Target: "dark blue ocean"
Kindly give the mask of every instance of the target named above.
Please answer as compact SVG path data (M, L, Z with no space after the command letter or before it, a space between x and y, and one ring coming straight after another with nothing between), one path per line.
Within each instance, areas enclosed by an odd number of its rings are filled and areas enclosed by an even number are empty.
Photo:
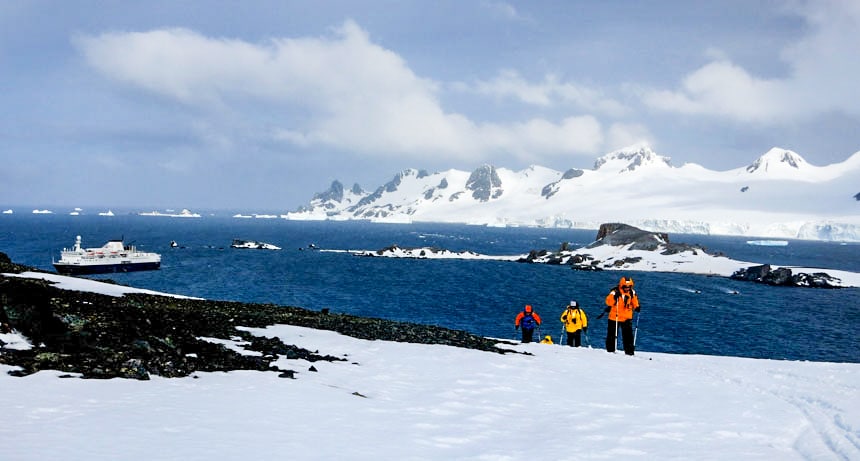
M607 321L595 319L602 309L604 296L623 274L634 277L642 306L636 349L647 351L815 361L860 362L860 288L832 290L772 287L714 277L666 273L578 272L567 267L480 260L422 260L356 257L346 253L307 250L309 243L323 249L374 250L394 244L402 246L430 246L495 255L523 254L532 249L557 249L563 241L579 247L594 240L596 231L524 228L501 228L440 224L375 224L364 222L301 222L278 219L240 219L225 211L198 218L176 218L129 215L103 216L34 215L26 212L0 216L0 249L15 262L53 271L52 263L63 247L72 247L76 235L82 235L84 247L97 247L111 239L123 238L142 250L162 253L162 268L157 271L100 275L126 285L203 298L285 305L436 325L493 337L516 338L512 320L525 304L531 304L544 319L543 334L552 334L556 342L561 332L560 315L567 302L575 298L591 317L588 340L593 347L603 347ZM672 234L671 241L700 244L738 260L860 271L860 244L794 241L784 248L746 245L746 238ZM281 251L229 249L232 238L263 241L283 247ZM170 240L181 245L171 249Z

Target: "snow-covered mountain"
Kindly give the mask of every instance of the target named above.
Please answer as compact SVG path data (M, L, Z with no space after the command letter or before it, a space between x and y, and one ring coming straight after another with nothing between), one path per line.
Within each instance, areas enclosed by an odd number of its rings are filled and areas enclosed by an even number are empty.
M484 164L471 173L453 169L432 174L422 170L406 169L371 193L356 185L347 191L339 181L333 182L329 190L315 195L308 205L283 216L295 220L341 220L358 219L386 222L443 222L498 226L534 226L596 229L604 222L622 222L650 231L848 241L860 241L860 151L840 163L818 167L810 164L797 153L774 147L747 166L725 171L714 171L692 163L676 167L665 157L644 146L636 146L609 153L597 159L592 169L572 169L562 172L539 166L531 166L519 172Z

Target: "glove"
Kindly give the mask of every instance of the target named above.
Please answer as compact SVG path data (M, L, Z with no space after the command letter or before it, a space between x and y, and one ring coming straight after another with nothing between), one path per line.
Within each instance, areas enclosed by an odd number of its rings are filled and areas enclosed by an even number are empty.
M520 326L518 325L516 325L515 328L515 330L519 330Z
M611 307L606 307L603 312L606 313L610 311L611 309Z
M605 311L598 316L595 318L599 319L603 318L606 313L606 311Z
M584 326L583 331L587 334L588 329L589 328L585 327Z
M638 307L637 307L633 310L638 313L639 311L640 313L640 308Z

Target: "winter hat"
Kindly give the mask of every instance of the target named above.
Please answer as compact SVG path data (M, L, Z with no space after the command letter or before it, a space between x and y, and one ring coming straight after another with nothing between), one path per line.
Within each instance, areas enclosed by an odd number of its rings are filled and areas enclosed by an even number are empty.
M569 304L570 307L578 307L578 305L577 301L573 300L571 300Z
M532 312L532 306L530 305L526 305L525 308L525 312Z

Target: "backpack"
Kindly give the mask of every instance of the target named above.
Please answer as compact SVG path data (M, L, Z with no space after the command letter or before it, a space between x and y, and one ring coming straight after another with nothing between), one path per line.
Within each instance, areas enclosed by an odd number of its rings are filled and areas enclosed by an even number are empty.
M522 319L520 323L521 327L525 330L531 330L535 328L536 323L532 313L526 313Z

